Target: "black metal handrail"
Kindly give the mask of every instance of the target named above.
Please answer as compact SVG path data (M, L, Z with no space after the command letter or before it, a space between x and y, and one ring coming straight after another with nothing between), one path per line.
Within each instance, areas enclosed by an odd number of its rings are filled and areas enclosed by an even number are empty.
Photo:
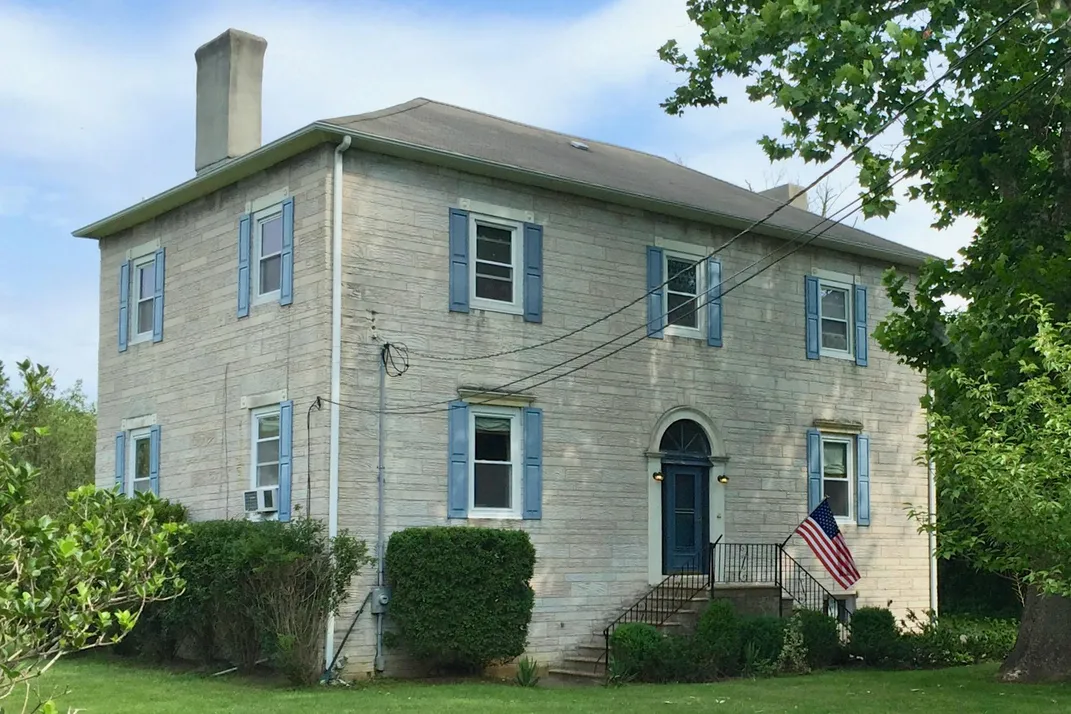
M610 638L617 627L624 624L638 622L659 626L663 624L699 593L707 589L709 585L709 578L704 571L704 564L709 562L708 555L718 544L717 540L688 560L686 566L669 575L660 583L653 587L604 629L604 651L603 658L609 674L609 662Z
M793 602L807 609L820 611L835 618L843 625L847 625L850 615L845 600L835 596L811 575L809 571L805 568L780 545L781 555L781 589L792 598Z
M775 544L717 543L710 548L709 574L711 586L718 584L759 584L780 585L780 546Z

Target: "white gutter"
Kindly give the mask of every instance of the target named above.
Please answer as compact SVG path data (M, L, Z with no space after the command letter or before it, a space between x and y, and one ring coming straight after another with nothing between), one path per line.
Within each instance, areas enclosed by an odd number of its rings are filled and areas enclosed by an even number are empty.
M332 293L331 316L331 357L329 475L328 534L332 540L338 532L339 462L340 422L341 341L342 331L342 254L343 162L343 153L350 148L352 140L350 136L345 136L334 152L332 195L333 206L332 223ZM334 615L329 614L325 639L325 665L330 665L334 654Z
M929 410L927 409L926 417L927 465L927 499L928 507L927 522L929 526L928 533L929 573L929 607L934 616L938 613L938 573L936 551L936 536L934 530L936 522L936 498L935 467L932 455L930 441L930 427ZM928 401L932 401L933 396L929 386L928 373L927 376L927 393Z

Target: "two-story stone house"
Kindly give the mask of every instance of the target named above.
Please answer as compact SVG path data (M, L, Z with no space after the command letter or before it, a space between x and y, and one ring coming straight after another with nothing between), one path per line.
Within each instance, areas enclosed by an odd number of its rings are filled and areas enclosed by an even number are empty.
M904 503L926 504L927 472L915 462L923 425L920 378L878 347L869 333L890 308L879 278L889 265L910 273L927 255L867 232L829 223L795 205L777 210L781 203L655 156L420 99L376 112L316 122L261 146L260 93L264 40L231 30L198 50L196 177L74 233L99 242L101 258L98 483L182 501L197 519L245 517L248 506L272 517L311 516L377 544L394 529L429 524L488 524L528 530L538 553L529 654L554 662L672 571L699 561L709 542L782 542L818 500L828 497L863 576L850 596L861 603L925 609L932 578L926 540L906 516ZM350 670L368 672L392 656L377 650L373 619L360 620L344 647ZM332 652L376 578L374 571L353 584L353 597L326 637ZM395 344L394 364L382 365L385 344ZM244 497L259 488L271 504Z

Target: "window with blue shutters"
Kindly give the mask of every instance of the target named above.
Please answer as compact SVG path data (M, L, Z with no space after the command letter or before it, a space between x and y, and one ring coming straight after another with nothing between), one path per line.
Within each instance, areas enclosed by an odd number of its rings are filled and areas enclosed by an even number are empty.
M449 212L449 310L456 312L469 312L472 308L523 315L526 322L542 323L543 303L543 229L541 225L451 208Z
M293 471L293 401L285 401L274 405L253 409L251 415L250 487L254 489L274 487L278 489L278 507L275 516L280 521L290 521Z
M867 290L865 286L851 282L851 276L845 276L843 280L814 276L805 276L806 355L809 360L830 357L854 360L858 366L868 366Z
M129 431L128 438L125 471L126 476L122 492L129 496L142 492L153 492L154 480L158 485L159 468L158 464L159 452L159 431L154 438L153 434L156 427ZM154 479L154 466L156 475Z
M238 318L249 316L251 306L275 302L284 306L292 304L294 297L293 290L295 258L294 235L294 199L290 197L278 204L240 217L238 229Z
M867 434L826 433L812 428L807 434L808 511L812 510L824 499L828 500L830 508L840 522L854 522L860 526L870 525L870 440Z
M650 246L647 250L647 304L648 314L647 333L650 337L661 338L666 334L705 340L710 347L722 347L723 302L722 297L722 267L719 259L704 256L698 246L694 252Z
M129 345L147 341L158 342L163 341L164 310L165 251L161 247L153 252L124 261L120 268L119 333L119 352L126 351Z
M449 518L511 518L540 519L542 514L543 436L543 412L537 408L517 408L467 404L460 401L452 403L448 412L448 427L447 512Z

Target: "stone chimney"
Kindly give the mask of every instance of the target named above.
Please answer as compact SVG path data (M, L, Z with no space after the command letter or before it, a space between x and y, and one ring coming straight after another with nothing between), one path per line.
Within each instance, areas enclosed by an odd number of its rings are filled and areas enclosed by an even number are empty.
M263 38L236 29L229 29L195 51L197 67L196 96L196 135L195 168L198 175L260 147L261 136L263 59L267 43Z
M791 201L790 205L800 209L810 211L807 193L803 191L803 187L793 183L787 183L758 193L771 198L783 204L798 193L801 194Z

